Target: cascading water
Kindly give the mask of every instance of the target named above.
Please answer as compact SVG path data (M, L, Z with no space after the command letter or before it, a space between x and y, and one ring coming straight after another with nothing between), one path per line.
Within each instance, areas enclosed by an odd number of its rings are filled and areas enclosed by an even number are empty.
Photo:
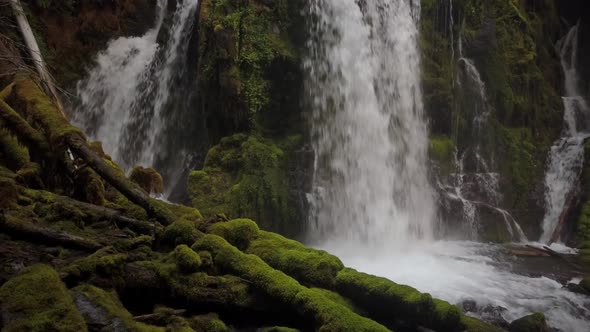
M315 153L314 192L309 195L312 207L309 228L310 242L341 257L346 265L416 287L420 290L459 305L472 300L478 308L468 314L486 318L485 308L494 308L501 320L511 321L533 312L544 312L551 326L567 331L583 331L590 320L589 302L586 298L563 289L560 283L545 277L534 278L512 272L513 256L500 259L503 247L472 242L434 241L432 233L436 215L433 192L429 186L426 167L427 127L422 110L417 24L420 8L418 1L401 0L358 1L354 0L314 0L310 6L310 54L305 64L309 75L307 89L312 110L312 140ZM504 223L515 235L523 233L508 212L501 214L498 222ZM481 171L489 172L487 163L482 159Z
M72 117L73 121L87 132L91 138L102 142L104 150L126 170L136 165L155 167L161 172L166 182L180 178L188 153L191 140L187 138L173 144L169 141L195 127L192 119L186 118L191 92L196 90L187 80L187 59L192 29L195 23L198 0L189 0L179 1L174 12L167 20L168 0L157 0L157 15L154 26L141 37L121 37L110 42L106 50L98 55L96 66L90 71L88 77L78 84L77 91L80 102ZM174 162L167 162L168 158Z
M578 88L577 65L578 41L578 22L568 33L564 38L557 43L557 48L561 57L561 63L565 78L565 96L562 97L564 106L564 126L561 137L552 145L548 161L545 182L545 199L546 211L543 222L543 231L540 242L550 242L559 238L559 223L561 215L565 208L568 200L576 188L584 159L584 141L589 135L587 122L590 110L587 103L581 95Z
M312 205L311 229L317 239L345 239L373 245L408 242L416 238L431 238L435 212L433 194L427 180L427 126L424 119L420 83L420 72L416 22L420 12L419 1L370 1L359 3L354 0L331 0L327 1L312 1L310 13L313 18L311 54L307 62L313 112L312 133L316 159L314 182L317 194Z

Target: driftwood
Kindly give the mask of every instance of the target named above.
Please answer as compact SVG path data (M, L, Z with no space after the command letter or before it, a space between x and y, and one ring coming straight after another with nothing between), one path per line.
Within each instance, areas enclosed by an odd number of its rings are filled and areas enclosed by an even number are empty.
M9 220L2 214L0 217L0 228L3 232L25 240L40 241L57 245L78 249L93 252L103 247L99 243L80 237L57 231L30 223L30 222Z

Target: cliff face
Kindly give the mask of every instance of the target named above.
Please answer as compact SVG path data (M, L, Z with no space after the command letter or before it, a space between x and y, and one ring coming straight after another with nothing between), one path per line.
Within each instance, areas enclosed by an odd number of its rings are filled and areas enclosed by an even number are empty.
M580 2L538 1L423 1L422 39L425 101L431 121L432 134L431 154L435 163L435 174L446 185L457 186L456 180L449 179L449 175L463 174L464 198L485 203L509 211L521 225L529 239L537 239L541 232L541 223L544 213L544 177L548 153L552 143L560 134L563 120L563 107L562 103L563 77L555 44L581 16L584 5ZM492 229L489 224L502 221L502 216L493 211L493 220L482 219L481 237L493 240L507 240L508 233ZM462 211L459 203L447 200L443 189L441 195L444 218L453 219L457 217L451 210ZM481 217L490 211L487 206L481 206ZM457 152L457 160L453 160L453 146ZM580 48L580 58L588 51ZM490 192L495 192L498 196L490 198ZM587 87L587 79L583 79L583 85ZM583 73L584 63L579 66ZM582 31L585 25L582 18Z

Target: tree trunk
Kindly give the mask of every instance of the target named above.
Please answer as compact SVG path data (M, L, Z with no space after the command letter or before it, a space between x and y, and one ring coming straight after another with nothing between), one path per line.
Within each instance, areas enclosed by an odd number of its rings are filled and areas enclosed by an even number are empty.
M32 60L43 83L45 92L48 94L56 105L62 116L66 117L63 106L56 89L52 78L47 69L37 42L19 0L12 0L10 1L22 35Z

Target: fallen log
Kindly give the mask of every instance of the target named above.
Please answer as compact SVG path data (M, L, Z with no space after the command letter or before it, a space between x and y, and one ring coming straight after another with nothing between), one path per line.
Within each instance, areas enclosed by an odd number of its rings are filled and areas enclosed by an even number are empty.
M120 225L128 227L143 234L152 234L162 229L162 226L158 223L154 223L135 219L126 216L119 211L112 209L76 200L66 196L57 195L49 192L26 189L22 187L19 188L20 194L33 200L38 202L42 202L50 196L50 201L58 203L68 208L78 209L93 216L96 220L110 220Z
M25 221L17 220L9 220L4 214L0 214L0 229L5 233L27 241L34 241L34 243L44 242L50 244L79 249L86 251L93 252L103 247L102 245L94 241L66 233L57 231L30 223Z

